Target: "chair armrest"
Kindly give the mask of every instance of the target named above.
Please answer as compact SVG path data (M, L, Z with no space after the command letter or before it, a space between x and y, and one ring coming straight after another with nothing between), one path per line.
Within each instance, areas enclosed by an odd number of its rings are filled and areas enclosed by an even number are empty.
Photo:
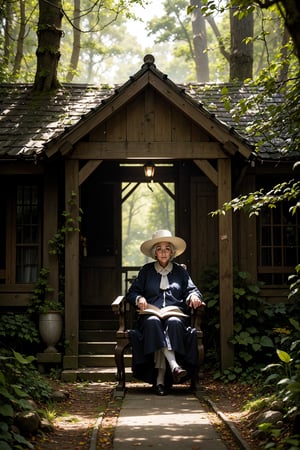
M112 309L114 313L118 316L119 324L119 328L117 331L117 337L123 337L123 336L125 332L125 296L121 295L120 294L112 303Z
M117 297L116 298L112 303L111 305L114 313L118 314L119 310L123 303L125 303L125 296L121 295Z
M195 309L192 309L191 312L191 325L198 331L202 331L201 324L202 326L202 319L204 315L205 310L205 306L202 305Z

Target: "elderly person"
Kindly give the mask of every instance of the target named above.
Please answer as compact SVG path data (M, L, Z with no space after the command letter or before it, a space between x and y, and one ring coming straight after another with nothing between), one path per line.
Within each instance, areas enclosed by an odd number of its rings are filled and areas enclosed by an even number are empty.
M196 330L188 326L188 322L185 315L189 316L189 308L195 309L204 304L202 300L202 295L191 279L187 271L183 266L173 262L173 259L183 253L187 247L184 240L171 234L169 230L157 230L150 239L141 244L141 252L147 256L151 257L156 261L145 264L129 289L126 297L128 302L136 306L140 312L137 329L129 332L133 350L133 376L154 385L157 395L165 395L172 384L182 382L191 376L198 366L197 338ZM143 313L152 305L161 309L168 306L176 306L183 314L179 314L162 319L156 315Z

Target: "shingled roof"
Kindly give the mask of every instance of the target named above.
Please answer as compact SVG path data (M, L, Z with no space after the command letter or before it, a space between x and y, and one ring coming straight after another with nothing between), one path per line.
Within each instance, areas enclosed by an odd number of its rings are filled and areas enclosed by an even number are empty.
M253 89L240 83L176 85L164 74L159 71L153 63L144 64L144 66L123 85L110 86L106 85L97 86L82 84L64 84L58 91L46 93L34 92L30 84L0 84L0 159L8 159L20 157L27 158L35 158L41 156L50 143L61 137L82 121L87 119L95 110L102 107L130 85L147 70L152 70L162 79L183 96L200 108L215 121L237 135L241 140L251 145L255 144L254 138L251 142L246 131L249 124L253 123L253 118L257 111L249 111L241 116L238 123L225 105L224 98L234 103L239 100L253 94ZM277 159L282 156L280 150L276 151L271 146L263 146L260 151L260 157L264 159ZM271 102L282 102L281 96L275 96Z

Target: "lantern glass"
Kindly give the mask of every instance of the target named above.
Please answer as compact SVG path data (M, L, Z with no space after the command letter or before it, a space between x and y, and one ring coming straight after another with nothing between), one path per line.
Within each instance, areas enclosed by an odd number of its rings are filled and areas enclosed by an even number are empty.
M151 162L149 162L144 165L144 171L145 177L149 178L153 178L155 171L155 165Z

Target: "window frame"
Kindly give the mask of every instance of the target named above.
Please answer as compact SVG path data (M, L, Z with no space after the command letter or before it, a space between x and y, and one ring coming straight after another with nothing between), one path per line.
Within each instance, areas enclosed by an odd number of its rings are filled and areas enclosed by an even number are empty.
M30 176L30 178L25 176L23 177L18 176L16 177L10 177L5 180L3 176L1 185L5 187L7 195L6 196L6 205L3 205L4 210L5 223L5 237L5 268L0 267L1 275L1 279L0 281L2 285L14 285L19 287L24 286L33 286L38 276L39 270L41 266L42 248L42 220L43 214L42 209L42 186L40 178ZM36 243L17 243L17 195L19 186L30 186L31 188L36 185L38 198L37 215L37 234ZM31 247L37 247L37 268L35 278L27 282L22 281L18 282L17 279L17 247L20 248Z
M300 216L298 212L295 214L288 213L289 206L289 202L279 202L275 208L270 208L266 207L262 209L258 218L257 241L257 275L259 280L264 282L266 286L288 286L288 278L294 271L296 266L300 259L300 235L299 231L300 223ZM291 248L295 248L295 265L288 265L288 253ZM293 229L293 233L295 240L294 245L289 244L286 239L288 228ZM268 230L270 234L269 239L269 244L265 244L263 236L267 236ZM270 264L265 264L264 260L269 259ZM274 219L275 214L277 214L277 220ZM288 216L289 220L285 221Z

